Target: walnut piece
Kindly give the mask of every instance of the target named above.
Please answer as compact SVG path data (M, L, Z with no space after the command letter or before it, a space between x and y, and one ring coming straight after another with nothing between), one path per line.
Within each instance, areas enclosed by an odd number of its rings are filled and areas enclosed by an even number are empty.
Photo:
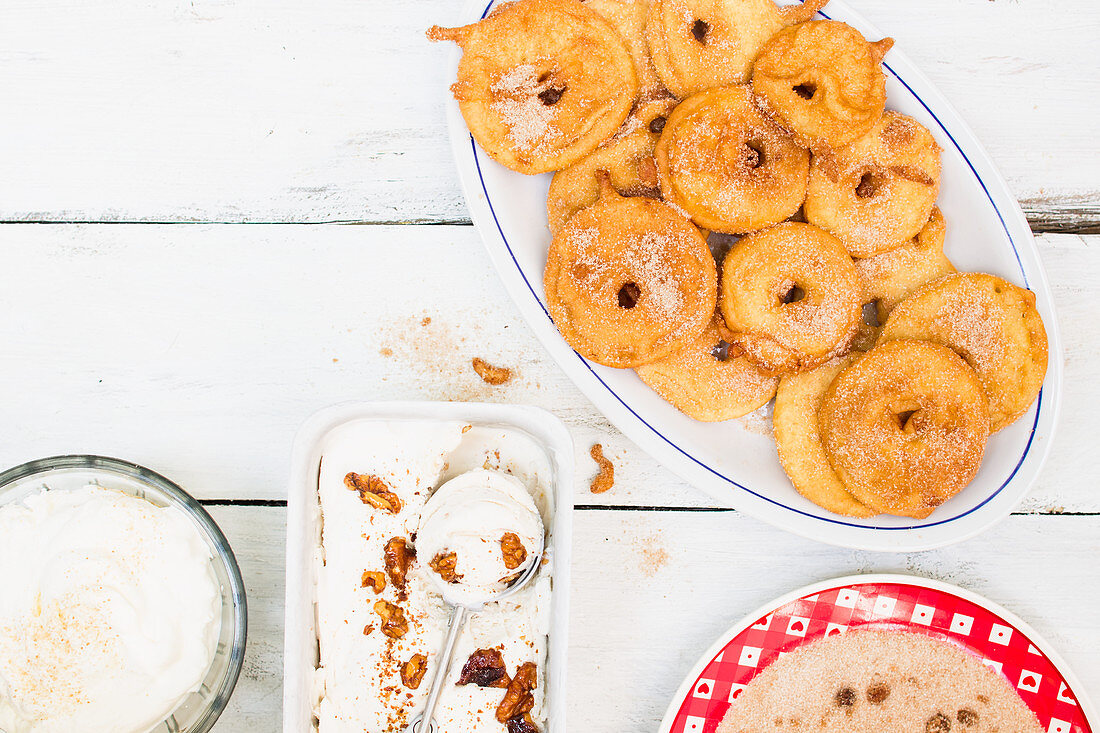
M527 557L527 552L518 535L511 532L506 532L502 537L500 541L505 567L511 571L521 566Z
M374 605L374 610L382 619L381 631L386 636L395 639L403 637L408 631L409 626L403 610L394 604L380 599Z
M400 671L402 682L409 689L417 689L421 683L425 674L427 667L427 656L417 653L412 656L402 667Z
M611 489L614 483L614 464L604 456L601 444L597 443L592 445L590 452L591 457L598 464L598 472L591 482L590 488L591 493L598 494L603 493Z
M508 733L540 733L538 728L531 718L529 713L525 713L521 716L518 716L507 721L506 725Z
M530 691L535 690L537 683L537 669L534 662L526 662L518 668L508 687L504 697L496 711L497 722L505 723L512 719L520 717L532 710L534 705L534 698Z
M457 555L453 552L440 552L434 557L430 563L430 567L447 583L457 583L463 576L456 572L457 562Z
M402 504L399 498L383 480L377 476L358 474L350 471L344 478L345 486L349 489L358 492L362 502L384 511L395 514L401 511Z
M493 366L480 358L475 357L472 361L472 365L475 371L484 382L494 386L498 386L511 380L512 376L512 372L509 368Z
M463 667L456 685L462 685L474 684L483 688L507 688L510 682L502 654L499 649L479 649L472 653Z
M371 588L375 594L379 594L386 588L386 579L385 574L379 571L364 571L362 575L361 587L366 588Z
M385 545L383 557L385 569L390 581L398 591L399 598L404 598L408 570L415 556L415 552L401 536L390 539Z
M364 626L363 633L366 637L373 633L376 627L372 624Z

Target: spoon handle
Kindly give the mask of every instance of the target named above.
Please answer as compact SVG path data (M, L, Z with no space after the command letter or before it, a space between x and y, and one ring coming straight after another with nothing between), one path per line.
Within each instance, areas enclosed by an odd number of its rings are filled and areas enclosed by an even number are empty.
M408 729L420 733L432 733L432 720L451 662L458 638L465 621L467 609L457 605L453 607L452 615L445 643L438 656L433 674L432 681L424 711L418 722L419 726L415 723Z

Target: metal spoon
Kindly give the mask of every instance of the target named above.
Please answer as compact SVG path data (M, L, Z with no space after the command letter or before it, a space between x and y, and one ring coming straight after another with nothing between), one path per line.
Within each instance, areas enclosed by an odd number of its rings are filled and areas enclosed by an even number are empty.
M539 544L532 563L522 575L505 588L499 590L484 598L460 601L449 596L446 584L439 584L444 601L453 608L445 642L438 658L424 711L406 729L406 733L436 733L432 721L451 662L460 632L468 615L478 612L488 603L499 601L513 595L526 586L537 573L540 566L545 547L545 536L539 538Z

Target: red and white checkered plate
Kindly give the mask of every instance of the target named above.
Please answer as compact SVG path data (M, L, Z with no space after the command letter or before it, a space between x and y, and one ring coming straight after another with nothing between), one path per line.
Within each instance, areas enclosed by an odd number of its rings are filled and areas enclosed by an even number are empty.
M921 633L955 643L1007 679L1028 707L1034 711L1047 733L1093 733L1089 721L1097 719L1079 684L1063 662L1031 628L1013 614L961 588L921 578L898 575L851 576L809 586L783 597L745 618L706 653L687 678L667 711L659 733L713 733L733 700L750 681L780 655L824 636L841 633L856 627L890 628Z

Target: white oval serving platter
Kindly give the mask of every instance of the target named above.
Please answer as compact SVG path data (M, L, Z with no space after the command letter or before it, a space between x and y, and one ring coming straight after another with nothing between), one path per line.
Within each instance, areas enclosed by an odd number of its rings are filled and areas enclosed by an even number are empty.
M888 516L861 520L832 515L797 494L780 467L770 429L769 411L722 423L700 423L678 412L645 386L631 370L616 370L588 362L573 351L559 335L547 312L543 298L543 273L549 241L545 203L551 175L525 176L501 167L473 142L454 99L447 93L447 113L453 151L472 218L510 295L545 347L594 405L639 447L722 505L738 509L783 529L830 544L880 551L917 551L950 544L974 536L1011 512L1034 482L1049 451L1059 409L1062 378L1062 348L1051 294L1029 226L1011 192L968 126L922 73L896 48L886 56L888 107L916 118L930 130L943 149L943 175L938 203L948 223L947 254L960 270L994 273L1035 292L1049 340L1049 366L1041 396L1028 413L990 439L982 468L973 483L922 521ZM831 1L822 15L848 23L873 40L885 36L839 0ZM458 22L474 22L491 10L497 0L469 0ZM452 50L450 79L460 54Z

